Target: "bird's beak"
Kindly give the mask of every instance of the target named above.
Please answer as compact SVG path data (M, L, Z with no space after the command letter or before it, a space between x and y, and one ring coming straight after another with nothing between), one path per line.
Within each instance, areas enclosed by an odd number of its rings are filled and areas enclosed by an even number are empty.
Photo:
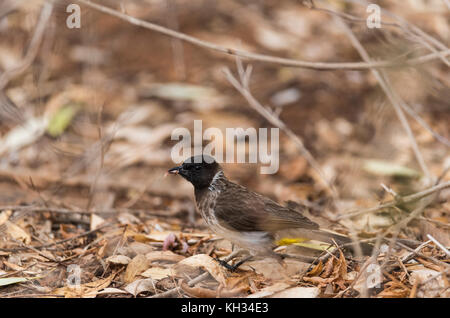
M182 167L180 165L179 167L175 167L168 170L168 173L171 174L179 174Z

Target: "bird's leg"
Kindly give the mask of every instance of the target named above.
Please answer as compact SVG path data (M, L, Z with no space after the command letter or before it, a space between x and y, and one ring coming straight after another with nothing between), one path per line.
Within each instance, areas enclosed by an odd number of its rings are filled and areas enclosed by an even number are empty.
M229 266L230 266L230 270L233 271L233 272L237 270L239 266L253 258L253 255L248 255L250 256L245 257L235 264L233 265L226 264Z
M249 260L252 256L244 258L235 265L230 265L228 262L232 260L240 255L244 253L248 253L249 252L245 250L240 248L238 248L234 250L230 254L223 259L216 258L220 265L226 268L231 271L234 271L241 265L245 262Z

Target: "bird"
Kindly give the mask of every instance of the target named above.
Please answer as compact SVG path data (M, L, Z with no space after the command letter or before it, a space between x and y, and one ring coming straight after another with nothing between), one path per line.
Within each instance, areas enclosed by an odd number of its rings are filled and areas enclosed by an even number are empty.
M231 181L226 177L222 168L213 157L203 154L188 158L179 166L169 169L167 173L181 176L192 184L194 189L196 207L206 223L215 234L230 241L240 247L243 251L248 251L250 255L233 266L223 262L220 263L233 271L244 262L256 256L271 257L282 263L283 257L273 251L277 238L283 237L284 233L295 233L295 237L299 237L323 242L352 245L352 240L346 236L320 229L318 224L312 221L297 210L292 208L283 206L269 198Z

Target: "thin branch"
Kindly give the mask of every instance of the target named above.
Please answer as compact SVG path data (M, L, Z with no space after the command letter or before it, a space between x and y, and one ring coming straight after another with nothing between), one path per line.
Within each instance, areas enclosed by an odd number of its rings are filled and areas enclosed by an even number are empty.
M53 4L49 2L45 2L43 6L34 33L30 42L29 47L25 56L21 63L15 67L6 71L0 75L0 90L6 87L9 81L23 73L31 64L34 60L38 52L41 43L43 38L44 32L53 9Z
M424 128L430 133L431 133L436 140L450 148L450 140L436 132L408 105L405 102L401 101L400 106L413 118Z
M318 174L325 184L331 191L331 192L335 197L337 195L337 191L329 180L325 176L318 162L314 158L311 153L307 150L302 141L281 119L268 108L260 104L251 93L248 86L251 73L251 67L244 70L239 59L237 59L238 63L237 64L238 72L241 80L236 79L229 69L225 67L224 72L228 80L233 86L247 101L250 106L272 124L280 129L295 143L301 154Z
M11 252L16 252L22 250L32 249L33 250L44 249L57 245L69 242L70 241L78 239L82 237L90 235L99 231L107 227L111 227L111 224L105 224L97 228L80 234L69 238L58 241L52 243L36 246L27 246L25 245L20 247L14 248L0 248L0 251Z
M443 251L444 251L445 254L449 257L450 257L450 251L443 245L432 236L429 234L427 234L427 237Z
M436 259L435 257L429 256L420 252L418 252L411 248L407 246L402 243L397 241L395 244L402 248L406 249L408 251L413 252L416 256L420 256L422 258L430 261L439 266L441 266L447 269L447 270L450 269L450 264L447 264L446 262Z
M387 83L386 79L387 77L385 73L371 68L372 73L387 96L391 103L403 127L407 134L419 165L427 178L430 184L432 181L431 175L421 153L410 126L402 109L401 104L403 103L400 97ZM371 59L369 55L348 25L339 17L335 16L334 19L343 29L354 47L358 52L365 62L370 63Z
M41 212L47 212L61 214L81 214L85 215L98 214L117 214L121 213L140 214L140 213L157 217L171 217L176 213L155 213L146 209L139 209L119 208L115 208L99 210L74 210L54 207L32 206L0 206L0 211L9 211L7 210L16 211L21 211L38 213Z
M446 188L450 188L450 181L443 183L434 186L422 191L403 197L396 198L396 199L378 206L356 211L349 211L342 215L336 218L340 220L354 217L359 215L376 212L386 209L391 208L399 204L405 204L417 201L436 192L438 192Z
M192 44L204 48L219 52L252 60L276 64L285 66L324 70L334 70L338 69L357 70L364 70L374 68L397 67L404 65L407 66L419 65L436 59L442 56L446 56L450 55L450 49L444 50L415 58L412 58L401 62L397 61L377 61L369 63L363 62L346 62L340 63L314 62L291 59L255 53L229 48L219 45L179 32L164 27L159 25L130 16L102 5L97 4L87 0L75 0L81 3L99 11L126 21L131 24L145 28Z
M381 7L381 12L385 15L390 17L399 22L391 23L395 26L400 28L407 34L414 39L424 47L434 53L438 54L440 59L448 66L450 66L449 61L445 58L446 56L445 54L441 54L436 48L443 50L448 50L448 47L438 40L425 32L417 26L410 23L401 17ZM344 1L358 4L366 7L371 3L364 0L344 0Z

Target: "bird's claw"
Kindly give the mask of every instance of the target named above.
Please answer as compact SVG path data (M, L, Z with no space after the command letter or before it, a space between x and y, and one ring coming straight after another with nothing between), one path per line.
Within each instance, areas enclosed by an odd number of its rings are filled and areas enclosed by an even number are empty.
M227 269L232 272L235 272L238 268L238 267L244 263L245 262L241 261L235 264L236 265L231 265L227 263L227 262L216 257L215 259L219 264Z

